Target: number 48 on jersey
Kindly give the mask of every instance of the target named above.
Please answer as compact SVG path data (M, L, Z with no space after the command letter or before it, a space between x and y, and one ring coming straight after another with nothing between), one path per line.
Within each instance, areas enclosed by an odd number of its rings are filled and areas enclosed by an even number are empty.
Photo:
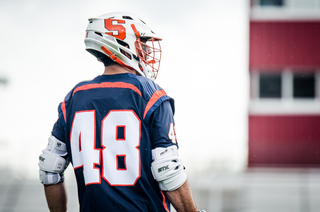
M74 169L83 168L85 184L97 184L101 183L101 177L105 179L111 186L127 186L134 185L140 176L140 152L139 148L140 144L140 120L133 111L129 110L111 111L106 115L102 121L101 128L101 144L103 148L101 149L96 148L95 115L95 110L90 111L81 111L76 113L73 122L71 132L71 149ZM125 127L125 135L120 138L118 136L118 130ZM102 176L100 176L100 170L94 166L96 165L100 165L100 156L102 156ZM119 167L119 163L124 164Z

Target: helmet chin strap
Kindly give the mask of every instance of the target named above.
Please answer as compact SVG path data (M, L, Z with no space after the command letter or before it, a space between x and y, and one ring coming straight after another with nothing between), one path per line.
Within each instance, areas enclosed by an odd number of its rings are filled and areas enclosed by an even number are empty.
M131 70L135 70L133 68L129 66L124 63L113 53L109 50L103 46L101 46L101 48L112 60L116 62L122 66L123 66Z
M112 60L116 62L120 65L124 67L126 70L127 68L127 71L133 74L139 73L136 70L122 62L116 55L109 50L103 46L101 46L101 48Z

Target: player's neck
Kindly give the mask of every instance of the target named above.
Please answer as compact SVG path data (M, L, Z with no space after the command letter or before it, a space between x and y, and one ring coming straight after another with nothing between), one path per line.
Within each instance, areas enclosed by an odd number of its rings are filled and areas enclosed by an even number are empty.
M136 74L134 73L133 72L133 71L125 67L118 65L113 65L105 67L105 69L103 75L112 75L125 73L129 73Z

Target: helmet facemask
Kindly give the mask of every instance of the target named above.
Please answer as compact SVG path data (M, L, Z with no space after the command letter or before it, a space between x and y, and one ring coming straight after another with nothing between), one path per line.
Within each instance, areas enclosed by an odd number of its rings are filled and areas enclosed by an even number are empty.
M147 69L146 71L152 75L154 75L154 80L157 77L160 65L161 57L161 51L160 40L159 40L155 38L148 38L150 39L144 38L140 38L138 37L135 43L136 50L137 52L137 56L140 58L139 65L140 70L143 71Z

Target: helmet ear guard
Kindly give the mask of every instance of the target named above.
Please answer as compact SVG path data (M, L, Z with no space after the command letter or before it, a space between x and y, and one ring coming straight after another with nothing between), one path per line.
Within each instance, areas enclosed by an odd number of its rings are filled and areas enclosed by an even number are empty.
M139 74L153 80L156 79L159 70L161 58L161 47L159 42L161 40L141 19L134 15L127 13L117 12L103 15L96 18L89 19L89 23L86 32L85 44L88 51L103 62L102 60L98 58L98 54L93 54L93 49L94 50L110 58L117 63L128 68L136 70Z

